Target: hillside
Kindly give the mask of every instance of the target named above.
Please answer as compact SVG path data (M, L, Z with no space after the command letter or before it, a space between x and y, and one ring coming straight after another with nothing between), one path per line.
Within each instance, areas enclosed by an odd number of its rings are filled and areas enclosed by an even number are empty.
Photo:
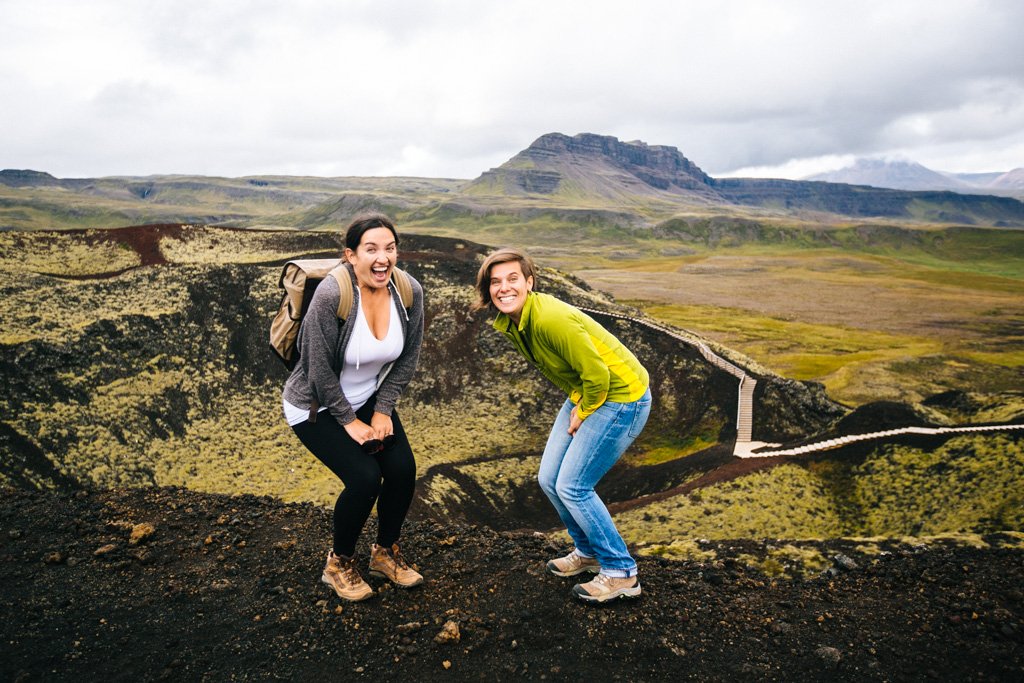
M314 459L304 456L280 416L280 389L286 372L266 348L265 333L279 298L276 282L284 258L338 253L333 233L250 231L171 224L87 232L0 234L0 289L9 305L0 364L0 479L12 485L70 490L124 486L182 486L201 491L254 494L329 505L338 484ZM815 537L1015 530L1024 527L1017 502L1024 465L1019 435L912 438L888 444L855 444L812 458L767 458L739 464L733 456L738 380L707 363L695 348L653 328L595 314L634 350L651 373L656 410L642 437L602 482L604 497L621 515L625 535L638 546L686 554L676 543L692 537L757 536ZM538 457L560 396L490 328L486 314L470 315L471 285L483 247L466 241L405 234L401 261L428 291L426 343L420 368L400 407L417 455L419 483L414 511L420 517L453 522L469 520L502 529L550 528L558 524L535 484ZM908 425L1020 421L1024 402L1012 392L912 406L868 404L854 412L828 399L819 384L784 379L726 348L707 342L757 380L753 440L792 444L833 431L841 418L865 431ZM589 308L638 315L564 274L545 267L540 284L545 290ZM491 390L499 378L508 387L503 393ZM893 489L906 490L906 496L885 497ZM940 461L934 470L916 463Z
M564 547L530 531L502 532L463 524L409 523L403 546L428 579L420 589L400 592L371 579L378 596L360 604L343 604L318 581L329 532L329 511L306 504L285 505L266 497L205 495L181 489L82 491L72 496L5 488L0 490L1 676L4 680L382 680L613 680L636 681L693 680L1019 680L1024 674L1024 571L1020 535L994 534L965 545L937 539L875 542L698 541L705 558L681 562L645 557L638 562L645 592L639 601L589 609L568 596L572 581L545 574L542 563ZM801 555L823 559L811 572L779 577L772 567L800 568Z
M334 483L310 458L295 462L293 436L280 418L280 391L286 372L265 346L269 320L278 303L277 276L285 258L338 253L337 237L331 233L261 232L169 225L86 232L0 234L0 290L12 308L2 335L0 444L0 474L6 481L35 486L185 485L202 490L270 494L290 500L330 501ZM475 480L490 482L488 468L506 469L503 485L534 490L531 462L546 437L548 416L560 397L490 327L486 316L468 312L481 245L409 234L402 241L402 262L429 291L422 369L403 398L402 408L423 477L432 477L436 467L472 465ZM662 476L648 477L635 495L679 483L685 468L673 474L663 461L734 439L735 379L705 363L697 351L650 329L609 320L607 324L639 354L655 378L652 389L661 406L636 448L630 468L656 467ZM793 440L816 433L846 411L824 397L820 387L759 373L763 407L755 432L761 440ZM614 310L616 305L555 270L544 270L542 288L568 300ZM513 393L500 393L486 390L502 377ZM426 486L424 497L442 494Z

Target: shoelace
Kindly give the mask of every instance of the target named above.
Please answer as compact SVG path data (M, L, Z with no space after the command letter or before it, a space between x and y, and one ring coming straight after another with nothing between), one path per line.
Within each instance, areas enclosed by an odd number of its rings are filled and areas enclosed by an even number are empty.
M358 583L362 580L356 567L354 558L352 558L347 561L340 562L340 573L345 580L351 583Z
M390 553L392 557L398 568L403 569L408 569L409 567L402 554L400 550L395 550Z

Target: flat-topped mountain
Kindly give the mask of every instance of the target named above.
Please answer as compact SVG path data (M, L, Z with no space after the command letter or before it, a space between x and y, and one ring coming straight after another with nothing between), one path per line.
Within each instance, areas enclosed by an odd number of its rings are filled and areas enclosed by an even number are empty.
M666 195L683 195L707 199L718 198L710 186L710 177L672 146L648 145L641 141L623 142L614 137L583 133L572 137L559 133L550 133L542 136L507 162L484 173L462 190L465 194L554 195L568 197L589 195L608 198L659 197Z

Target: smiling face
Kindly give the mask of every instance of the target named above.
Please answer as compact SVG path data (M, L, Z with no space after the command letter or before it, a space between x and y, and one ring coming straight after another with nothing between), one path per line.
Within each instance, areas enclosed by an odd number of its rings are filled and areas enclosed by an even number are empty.
M358 283L362 286L375 289L386 287L397 260L397 243L394 235L391 230L385 227L371 228L363 233L359 245L355 251L349 248L345 248L346 259L353 265Z
M489 291L492 304L500 311L506 314L518 325L522 310L525 305L528 293L532 290L534 282L533 277L524 277L521 265L517 260L495 264L491 267Z

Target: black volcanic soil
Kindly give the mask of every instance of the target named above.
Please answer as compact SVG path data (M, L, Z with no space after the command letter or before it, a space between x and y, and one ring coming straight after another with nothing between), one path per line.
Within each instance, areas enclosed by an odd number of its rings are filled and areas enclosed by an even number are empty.
M996 548L1007 537L986 537L993 547L984 550L942 543L926 546L881 543L883 554L864 555L848 540L815 544L830 556L843 552L858 566L809 579L770 579L736 561L741 553L763 558L770 546L758 541L702 543L719 556L710 564L641 558L642 600L599 607L577 604L568 595L573 581L545 574L542 563L561 550L530 531L496 532L485 527L409 522L403 547L428 578L423 587L405 592L369 579L379 594L360 605L343 603L318 581L329 537L329 511L306 504L285 505L268 498L215 496L178 489L140 489L62 494L0 490L0 681L100 680L480 680L621 681L704 680L1022 680L1024 672L1024 550ZM448 621L458 624L459 641L435 642ZM133 545L132 532L148 522L153 532Z

